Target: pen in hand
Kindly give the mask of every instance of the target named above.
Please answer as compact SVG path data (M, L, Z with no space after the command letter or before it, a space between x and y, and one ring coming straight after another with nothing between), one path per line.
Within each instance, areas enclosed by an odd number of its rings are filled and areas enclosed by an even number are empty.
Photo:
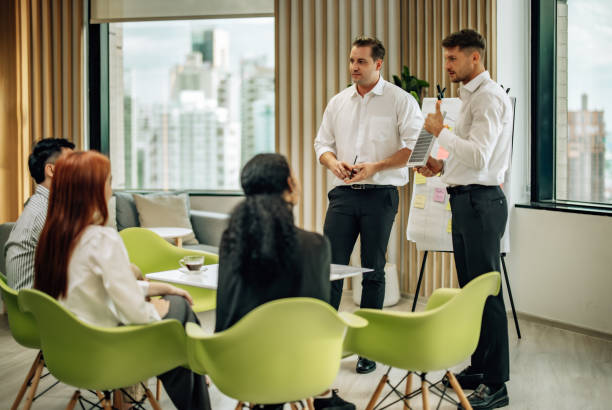
M351 174L349 178L349 179L353 179L352 178L357 172L353 169L351 169ZM355 165L358 157L358 155L356 155L354 160L353 165Z

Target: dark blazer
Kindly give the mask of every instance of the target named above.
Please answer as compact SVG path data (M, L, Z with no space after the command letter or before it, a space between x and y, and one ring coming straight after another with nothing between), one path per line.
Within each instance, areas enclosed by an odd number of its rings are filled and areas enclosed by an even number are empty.
M330 295L330 274L331 252L329 241L322 235L297 229L297 242L296 269L300 269L300 274L282 276L271 282L250 283L245 281L244 276L229 271L223 259L223 254L220 255L216 315L216 332L224 330L230 327L249 312L258 306L273 300L290 297L310 297L319 299L329 303Z

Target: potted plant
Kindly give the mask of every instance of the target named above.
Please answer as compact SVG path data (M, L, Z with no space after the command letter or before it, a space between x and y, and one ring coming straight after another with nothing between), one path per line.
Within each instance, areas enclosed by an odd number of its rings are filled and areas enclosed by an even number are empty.
M403 89L407 92L411 94L417 101L420 107L422 102L421 100L422 90L425 87L429 87L429 83L427 81L419 79L416 77L411 75L408 67L404 66L401 74L401 78L396 75L393 75L394 84Z

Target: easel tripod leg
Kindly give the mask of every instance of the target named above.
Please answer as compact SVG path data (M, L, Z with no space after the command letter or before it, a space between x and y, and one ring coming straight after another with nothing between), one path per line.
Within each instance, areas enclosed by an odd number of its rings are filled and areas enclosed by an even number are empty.
M521 339L521 334L517 316L514 303L510 285L506 267L505 262L505 253L501 253L501 260L505 279L506 287L510 301L514 320L517 333L519 339Z
M427 259L428 251L424 251L421 267L419 277L415 294L412 307L412 312L414 312L416 307L417 302L419 295L421 285L424 273L426 261Z

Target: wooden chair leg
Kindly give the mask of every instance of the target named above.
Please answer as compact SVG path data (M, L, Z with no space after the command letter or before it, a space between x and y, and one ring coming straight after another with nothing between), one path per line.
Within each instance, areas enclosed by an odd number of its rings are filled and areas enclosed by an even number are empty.
M158 377L157 381L156 390L156 400L159 401L161 396L162 384L161 380Z
M454 374L450 371L447 371L446 375L453 389L457 395L461 404L464 409L468 410L472 410L472 407L464 393Z
M78 390L76 390L70 400L66 408L66 410L73 410L80 396L80 391Z
M241 410L243 408L244 404L243 402L239 401L236 406L235 409L236 410Z
M33 362L31 367L25 378L23 383L19 390L17 395L11 407L11 410L17 410L18 407L27 389L29 384L31 381L39 363L42 359L42 353L40 350ZM43 365L44 367L44 362Z
M412 372L408 372L406 379L405 394L407 396L411 393L412 376ZM410 409L409 404L409 399L407 398L405 400L404 398L404 403L403 410L408 410Z
M122 410L123 408L124 403L123 399L123 395L120 389L117 389L113 391L113 407L117 409Z
M429 410L429 392L426 379L423 376L421 384L422 395L423 409L424 410Z
M144 386L146 395L154 410L162 410L161 406L159 404L153 395L151 391L147 386L143 384Z
M31 406L34 399L35 395L40 379L44 366L44 361L40 360L37 365L33 380L30 388L27 395L26 401L24 405L24 410L29 410Z
M314 410L314 402L312 398L307 398L306 401L308 409L309 410Z
M366 410L372 410L374 407L388 379L388 378L387 374L384 374L381 378L379 383L370 400L366 408Z
M291 410L298 410L298 406L293 402L291 402L290 405Z

